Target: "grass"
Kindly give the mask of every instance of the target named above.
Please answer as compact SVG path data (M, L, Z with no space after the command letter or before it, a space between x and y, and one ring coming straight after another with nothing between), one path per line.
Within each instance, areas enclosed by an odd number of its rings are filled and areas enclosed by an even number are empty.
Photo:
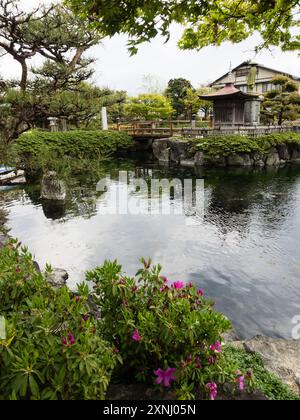
M225 357L227 358L228 363L236 364L243 370L251 369L253 372L257 389L261 391L269 400L300 400L300 396L295 394L274 375L267 371L264 366L261 357L257 354L250 354L243 350L235 348L229 345L224 350Z

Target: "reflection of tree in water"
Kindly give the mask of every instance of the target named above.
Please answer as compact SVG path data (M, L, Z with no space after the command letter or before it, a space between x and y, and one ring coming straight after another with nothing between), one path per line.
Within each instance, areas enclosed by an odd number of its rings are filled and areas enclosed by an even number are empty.
M90 218L97 214L97 205L98 201L105 198L105 192L97 192L96 187L98 180L109 175L112 181L118 182L120 170L130 172L129 178L141 178L145 180L150 188L152 179L168 179L172 181L175 177L183 182L186 179L204 179L206 201L205 222L216 226L223 235L234 230L245 236L253 219L259 220L262 226L269 230L278 228L278 225L283 223L293 210L294 196L300 172L297 167L290 167L255 170L251 169L206 169L196 170L173 167L153 165L131 161L122 161L118 162L111 162L103 166L101 173L96 174L91 171L81 176L71 177L67 181L68 192L65 206L54 206L44 202L43 207L44 213L47 218L64 221L77 217ZM39 185L30 185L24 189L18 188L0 193L0 207L9 207L9 203L15 200L25 204L28 199L36 206L41 206Z
M206 181L205 182L207 199L205 215L205 220L209 223L215 224L224 234L236 230L243 234L247 232L254 217L257 218L266 229L277 229L279 225L283 224L286 219L293 210L294 198L295 191L300 175L300 170L296 167L287 167L281 168L273 168L253 170L254 169L231 169L226 171L222 170L209 172L205 174Z

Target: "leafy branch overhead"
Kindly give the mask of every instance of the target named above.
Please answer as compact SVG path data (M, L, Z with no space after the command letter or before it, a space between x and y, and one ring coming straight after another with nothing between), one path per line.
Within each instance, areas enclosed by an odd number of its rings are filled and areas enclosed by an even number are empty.
M169 39L170 33L170 28L173 22L184 26L183 35L178 45L183 49L198 49L211 45L219 45L225 41L237 43L246 39L256 31L262 36L263 42L258 48L272 45L276 45L285 50L294 49L299 49L300 43L299 26L300 0L217 0L213 1L199 0L125 0L121 1L117 0L65 0L77 14L84 18L89 18L92 23L92 27L97 29L103 34L110 36L120 33L126 33L130 36L129 46L131 53L136 53L138 44L151 40L159 34Z

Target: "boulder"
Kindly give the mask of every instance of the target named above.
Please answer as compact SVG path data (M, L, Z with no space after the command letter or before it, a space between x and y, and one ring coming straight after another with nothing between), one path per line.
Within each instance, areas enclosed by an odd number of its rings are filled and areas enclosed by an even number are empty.
M4 234L0 233L0 250L2 247L3 249L8 239L8 237Z
M67 283L69 276L66 270L58 268L53 268L51 273L47 274L46 275L46 279L49 284L53 287L55 288L59 288L64 287Z
M168 140L160 139L162 140L155 140L152 145L152 147L153 153L155 158L161 162L169 162L170 160L170 149Z
M276 166L280 165L280 161L279 153L278 153L276 148L272 148L267 155L265 164L267 165L265 166Z
M189 160L190 156L189 149L190 145L188 142L175 140L170 138L169 142L170 150L170 159L172 162L179 163L184 160Z
M290 160L290 154L289 149L287 145L280 145L276 147L278 148L277 149L278 153L281 160L288 161Z
M41 198L45 200L55 201L59 202L63 201L64 202L66 198L66 188L64 182L60 180L59 179L55 171L51 171L49 172L48 172L43 176L41 188Z
M194 167L195 163L194 160L191 160L187 159L185 160L181 160L181 162L180 162L182 167Z
M230 155L227 159L228 166L251 166L253 165L253 161L250 156L251 155L244 153L246 154L238 154Z
M294 144L290 146L290 158L291 162L296 163L300 163L300 146L296 144Z
M268 337L258 336L243 343L245 350L251 353L256 353L260 355L267 370L278 377L281 381L287 385L296 393L300 395L300 340L297 341L293 340L273 339Z
M196 166L204 166L205 164L205 156L203 152L197 152L194 157L194 162Z

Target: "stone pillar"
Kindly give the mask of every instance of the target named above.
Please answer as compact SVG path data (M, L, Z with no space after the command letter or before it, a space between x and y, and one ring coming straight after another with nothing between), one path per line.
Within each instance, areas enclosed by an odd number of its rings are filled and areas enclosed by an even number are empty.
M108 108L104 107L102 109L102 129L105 131L109 130L108 129L108 124L107 113L107 109Z
M260 113L261 99L259 98L254 98L245 101L245 125L259 125L260 123Z
M67 132L68 131L67 126L67 117L62 117L60 118L61 124L62 133L63 132Z
M58 122L58 118L53 117L49 117L48 119L50 127L50 131L53 132L57 132L59 131Z

